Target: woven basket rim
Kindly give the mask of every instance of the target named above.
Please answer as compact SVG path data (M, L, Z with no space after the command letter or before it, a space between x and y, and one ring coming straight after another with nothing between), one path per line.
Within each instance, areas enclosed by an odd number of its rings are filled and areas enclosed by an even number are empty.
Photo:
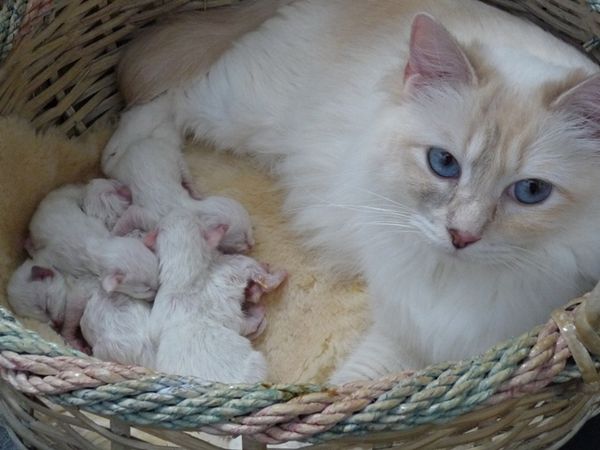
M441 363L417 371L391 375L375 381L350 383L344 386L277 384L235 385L201 382L191 378L158 373L148 369L100 361L71 349L44 341L39 335L23 328L9 312L0 307L0 367L2 380L19 392L47 399L59 405L118 419L139 427L163 427L170 430L199 429L211 433L251 436L264 443L304 440L317 443L342 437L350 441L367 433L373 438L380 433L394 433L432 424L457 423L495 408L504 408L566 386L592 397L597 395L599 359L589 353L599 353L592 318L583 305L598 303L598 295L593 294L554 312L550 321L518 337L498 344L480 356L463 361ZM19 112L30 119L38 129L56 126L71 135L84 133L96 120L120 109L123 103L114 91L114 76L110 70L116 63L121 40L135 32L140 25L182 7L199 9L233 3L228 0L173 1L145 0L112 0L108 2L52 0L14 0L13 5L26 5L32 16L15 18L10 53L0 50L0 58L7 56L0 70L0 114ZM512 10L556 20L555 29L577 40L596 59L600 59L600 5L598 0L555 0L552 4L564 4L562 12L551 12L539 0L488 0ZM66 39L65 17L97 27L83 44ZM583 28L572 23L573 9L588 11ZM81 79L68 74L79 62L90 78ZM68 48L79 49L79 60L69 60ZM30 83L16 83L23 74L31 75ZM51 8L34 11L31 6L51 4ZM57 70L48 68L58 61L65 64ZM18 30L22 23L29 24L27 31ZM3 36L0 27L0 48Z

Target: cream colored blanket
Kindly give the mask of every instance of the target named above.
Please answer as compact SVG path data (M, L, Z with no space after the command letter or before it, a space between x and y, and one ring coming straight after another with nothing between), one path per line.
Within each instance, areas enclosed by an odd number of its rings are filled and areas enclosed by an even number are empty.
M270 368L269 382L324 382L333 368L347 353L368 324L366 296L361 282L337 282L331 275L317 268L316 258L302 247L300 239L289 229L281 212L282 195L274 180L252 165L251 161L212 151L197 144L189 144L186 149L187 160L199 186L205 193L226 195L238 200L248 209L253 220L257 244L251 256L288 270L290 277L283 287L268 297L267 330L254 344L266 355ZM108 127L89 133L84 137L70 140L54 131L37 134L25 120L2 117L0 121L0 214L0 262L1 304L7 306L5 286L12 271L24 257L23 245L28 223L38 203L48 192L62 184L86 180L99 174L99 154L110 134ZM47 326L31 320L24 320L25 325L52 341L62 342Z

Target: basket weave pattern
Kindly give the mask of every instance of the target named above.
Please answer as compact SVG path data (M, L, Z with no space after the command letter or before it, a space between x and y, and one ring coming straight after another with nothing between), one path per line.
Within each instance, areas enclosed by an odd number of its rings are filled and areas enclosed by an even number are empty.
M142 429L145 433L184 448L217 448L182 430L199 430L215 434L242 435L253 439L245 442L249 448L260 448L259 444L308 439L317 448L331 448L330 439L337 439L336 448L345 445L414 448L450 448L464 444L472 448L545 448L559 441L600 410L598 358L589 354L600 355L600 337L596 334L600 291L554 312L549 323L513 340L502 343L477 358L461 362L439 364L419 371L401 373L372 382L353 383L337 387L313 385L222 385L96 360L76 351L51 344L21 326L6 310L0 308L0 366L1 382L0 412L16 437L38 448L95 448L79 434L84 429L100 434L116 448L164 448L131 435L131 425ZM81 134L100 118L117 112L122 108L114 73L121 48L141 26L180 8L199 9L233 3L225 0L202 1L102 0L20 0L5 3L0 10L0 83L0 114L20 113L40 129L55 126L72 135ZM531 1L493 0L496 4L540 22L600 60L600 2L596 0ZM92 420L87 412L111 418L110 424Z

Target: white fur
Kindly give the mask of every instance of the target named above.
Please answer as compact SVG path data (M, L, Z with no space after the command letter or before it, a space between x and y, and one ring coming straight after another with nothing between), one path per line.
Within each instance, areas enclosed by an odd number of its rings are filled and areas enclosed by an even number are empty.
M86 307L81 320L81 332L92 350L93 355L98 358L123 364L153 367L155 356L155 349L150 339L149 330L149 322L151 307L147 301L135 299L119 293L108 294L101 288L96 279L84 278L76 281L74 288L88 298Z
M178 126L221 147L254 154L257 159L273 169L287 189L286 210L292 214L295 227L309 236L307 242L320 249L324 259L343 273L364 273L373 299L374 327L332 380L337 383L357 378L373 378L390 371L475 355L501 339L518 334L547 319L552 309L590 288L600 275L600 240L594 226L600 213L597 195L597 141L586 140L568 117L554 110L540 109L540 115L522 121L523 128L535 117L541 134L532 144L522 167L517 160L506 163L514 172L489 174L489 182L477 191L469 163L485 149L485 139L477 135L468 143L464 124L471 111L467 91L441 90L400 102L384 86L392 80L401 92L412 16L421 9L434 15L463 45L476 45L503 80L506 97L524 109L533 100L533 85L566 77L575 67L590 75L599 69L578 52L534 26L478 2L468 0L404 2L386 0L363 2L298 0L256 31L245 36L211 68L210 73L184 88L175 89L146 108L148 116L174 115ZM490 227L482 241L458 253L453 250L445 228L448 206L421 208L407 184L406 160L426 170L424 146L443 145L463 161L464 172L452 208L461 227L483 228L483 215L497 210L506 218L527 218L530 211L505 196L505 188L517 180L533 176L550 179L558 188L539 210L561 203L569 210L551 230L535 235L508 237ZM422 182L441 190L455 189L426 171ZM577 202L568 204L563 192L577 192ZM375 5L385 12L369 23Z
M156 251L160 261L160 287L153 306L151 316L152 340L157 344L156 369L183 375L192 375L209 381L250 383L262 381L266 376L266 363L261 353L253 350L249 340L240 335L244 330L244 315L241 308L250 276L248 270L255 270L257 263L247 264L251 260L240 255L221 258L214 248L219 242L205 234L210 233L190 211L174 211L161 221L156 243Z
M148 298L153 296L157 288L158 264L155 255L141 242L133 238L121 237L112 237L102 220L86 215L80 207L85 187L69 185L58 189L48 194L38 207L30 223L30 235L35 253L43 252L44 260L60 271L76 276L92 274L102 278L108 291L116 290L138 298Z
M32 268L35 266L48 268L45 262L38 258L36 260L28 259L19 266L11 276L7 285L8 301L12 308L18 315L51 324L54 328L59 328L64 320L67 287L63 276L55 270L53 276L38 280L32 280Z
M89 353L89 348L79 335L79 323L86 305L87 297L79 295L73 295L71 277L66 277L47 264L42 254L34 260L28 258L12 275L7 286L8 300L14 311L21 316L45 322L65 339L68 344L77 349ZM34 277L33 268L42 269L49 274L42 279Z
M109 231L113 228L119 218L131 204L131 200L125 193L126 187L116 180L102 179L92 179L85 187L85 191L82 202L82 209L88 215L100 219Z
M188 170L179 146L179 140L173 126L165 125L152 130L152 136L135 141L125 150L117 155L107 159L103 166L104 172L130 187L134 204L144 209L148 213L141 217L141 210L135 210L134 217L127 215L116 228L125 233L131 229L155 224L174 207L184 207L194 211L209 224L220 223L228 225L229 229L221 245L221 250L228 252L247 252L254 244L251 221L249 215L242 205L232 199L214 196L199 200L193 199L184 185L186 181L184 175ZM109 145L104 152L113 151Z

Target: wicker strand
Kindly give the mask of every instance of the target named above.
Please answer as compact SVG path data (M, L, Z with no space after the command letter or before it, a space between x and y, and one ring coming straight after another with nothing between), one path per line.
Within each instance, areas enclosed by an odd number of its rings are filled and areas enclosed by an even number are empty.
M100 361L70 349L47 343L36 334L23 328L7 311L0 308L0 365L2 377L18 390L29 394L44 395L51 401L63 406L74 406L90 412L113 417L138 426L151 425L174 430L198 429L215 434L250 435L263 443L279 443L291 440L308 440L318 442L338 437L385 431L405 430L418 425L444 422L482 406L495 403L536 391L558 379L563 382L581 378L581 371L566 364L571 354L564 338L554 321L510 341L500 344L477 358L452 364L446 363L415 372L400 373L375 381L351 383L335 388L313 385L229 385L201 382L191 377L158 374L148 369ZM573 311L563 312L573 318Z

